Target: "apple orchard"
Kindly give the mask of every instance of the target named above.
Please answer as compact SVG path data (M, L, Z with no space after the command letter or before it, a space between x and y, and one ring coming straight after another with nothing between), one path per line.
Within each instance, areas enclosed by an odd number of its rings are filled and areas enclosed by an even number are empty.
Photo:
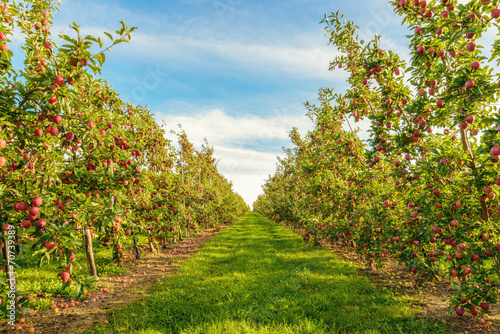
M93 245L111 249L115 261L119 263L129 248L139 258L138 239L145 240L151 251L182 238L182 235L232 222L248 209L240 196L233 192L231 183L218 173L212 148L206 143L197 151L182 130L178 134L178 147L165 138L164 131L148 109L123 101L105 80L98 79L107 52L119 43L129 41L134 28L128 28L125 23L113 34L106 33L106 40L81 34L78 25L71 26L73 34L56 37L62 44L58 46L50 32L54 10L59 10L55 1L36 0L32 1L3 1L0 7L0 83L2 94L0 105L0 218L5 233L0 246L3 250L2 267L5 274L0 281L0 309L7 317L11 303L15 304L16 311L28 305L29 300L23 292L16 289L14 271L8 269L30 249L41 267L49 262L58 264L59 271L52 274L59 277L63 289L77 289L78 296L97 279ZM13 54L10 48L14 32L24 38L23 53ZM75 266L76 252L85 252L87 264ZM25 59L22 70L13 66L12 57Z
M275 174L264 185L265 194L260 196L254 205L254 209L272 219L302 231L304 241L317 244L325 242L355 249L375 272L387 257L396 258L412 272L414 285L426 287L426 282L446 279L456 292L449 302L450 310L458 315L488 313L498 299L500 268L500 210L498 196L500 189L500 119L497 102L500 88L498 69L500 52L500 40L487 44L486 31L498 32L500 14L499 1L477 0L464 4L451 0L427 1L400 0L389 2L411 32L409 46L410 58L408 62L392 51L383 49L381 36L365 42L357 36L355 23L345 19L337 12L325 17L323 21L330 44L340 53L330 64L330 69L348 72L348 89L340 93L327 88L320 91L318 105L307 104L308 114L315 124L315 129L302 138L295 129L289 135L295 147L286 151L286 157L280 160ZM351 131L351 123L360 121L369 127L367 140L360 140L358 131Z

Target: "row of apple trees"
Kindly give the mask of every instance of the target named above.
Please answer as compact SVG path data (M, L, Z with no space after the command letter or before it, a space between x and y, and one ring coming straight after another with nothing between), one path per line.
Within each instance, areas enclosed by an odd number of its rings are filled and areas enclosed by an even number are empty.
M79 27L74 23L72 36L60 35L61 46L57 45L50 31L54 11L59 9L53 0L4 1L0 6L0 219L5 234L0 245L3 252L2 267L6 275L1 279L0 310L6 315L14 313L11 303L18 308L26 306L27 300L17 288L15 278L16 260L28 246L34 250L42 264L46 261L58 261L61 266L60 276L64 286L71 285L72 279L79 281L81 294L89 276L97 277L92 247L96 240L104 247L112 247L115 259L120 262L124 253L123 242L129 238L134 240L136 257L141 257L136 237L146 236L152 252L164 244L182 238L181 231L189 232L231 223L248 209L241 197L232 190L232 184L218 172L212 148L207 144L197 151L182 132L178 133L178 148L165 138L164 131L147 108L123 101L107 82L99 78L107 50L120 43L129 41L134 28L128 28L124 22L114 35L107 33L106 39L81 35ZM89 272L73 273L76 251L85 250ZM14 32L19 43L19 36L24 37L23 51L15 55L11 49Z
M355 248L371 266L379 266L387 256L396 257L409 268L417 285L430 281L449 279L456 292L450 302L450 311L462 316L466 311L473 315L489 311L491 304L497 303L500 266L499 202L500 118L496 103L500 87L499 75L494 72L499 62L500 40L494 40L491 46L483 35L498 28L499 1L470 1L466 4L459 4L455 1L391 0L396 12L411 29L408 64L393 52L382 48L380 36L369 42L362 41L356 34L356 25L334 12L323 20L330 42L340 54L330 63L330 70L339 69L348 72L347 89L342 93L335 93L330 89L321 89L318 105L306 104L316 127L303 138L294 129L290 136L294 146L279 163L276 173L266 181L264 192L253 206L256 210L273 219L302 230L304 241L318 243L326 241ZM351 123L360 121L366 132L351 131Z

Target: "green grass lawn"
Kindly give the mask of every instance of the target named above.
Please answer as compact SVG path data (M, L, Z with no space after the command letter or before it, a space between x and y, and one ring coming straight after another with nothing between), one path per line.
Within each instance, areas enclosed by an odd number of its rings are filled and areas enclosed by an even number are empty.
M203 246L198 253L183 264L178 274L158 282L152 289L155 294L112 313L109 325L100 325L89 333L139 333L143 334L174 333L316 333L446 333L445 328L419 316L421 310L411 307L412 301L402 296L397 296L386 290L381 290L370 284L368 279L359 275L357 265L339 259L331 252L304 245L300 236L256 214L251 212Z

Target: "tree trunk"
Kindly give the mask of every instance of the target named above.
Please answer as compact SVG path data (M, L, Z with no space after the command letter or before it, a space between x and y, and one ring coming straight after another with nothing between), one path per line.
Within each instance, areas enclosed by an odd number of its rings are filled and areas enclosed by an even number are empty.
M152 253L156 253L157 252L155 246L154 247L152 236L151 238L150 234L148 234L148 238L150 250Z
M140 250L137 244L137 239L135 235L133 237L133 246L135 254L135 258L136 260L140 260L141 259L141 255Z
M92 237L91 235L90 228L84 228L84 241L86 256L87 261L88 269L91 275L98 279L98 278L94 257L92 243Z
M179 232L179 241L182 241L183 239L182 234L182 230L180 227Z

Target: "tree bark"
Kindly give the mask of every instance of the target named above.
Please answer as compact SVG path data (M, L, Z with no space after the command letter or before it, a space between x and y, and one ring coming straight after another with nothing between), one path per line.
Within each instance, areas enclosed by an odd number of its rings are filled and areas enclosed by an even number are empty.
M91 233L89 228L84 228L84 243L88 269L91 275L98 279L98 278L94 257L92 243L92 238Z
M156 253L157 252L152 240L152 238L150 234L148 234L148 238L150 250L152 253Z
M140 250L137 244L137 239L135 235L133 237L133 246L135 254L135 258L136 260L140 260L141 259L141 255Z

